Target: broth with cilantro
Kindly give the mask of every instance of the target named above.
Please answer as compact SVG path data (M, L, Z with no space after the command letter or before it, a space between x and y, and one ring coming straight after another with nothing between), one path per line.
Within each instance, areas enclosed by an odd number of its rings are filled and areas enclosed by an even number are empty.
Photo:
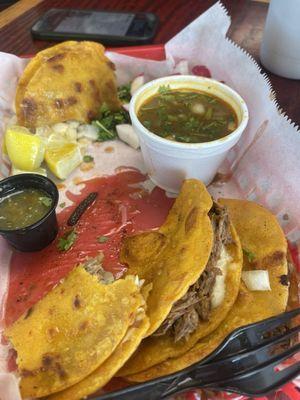
M141 123L149 130L157 135L167 139L179 142L192 143L210 142L226 136L237 128L237 117L231 106L215 96L195 90L187 89L181 89L173 90L166 86L160 86L158 93L154 95L143 103L138 112L138 117Z
M52 200L47 193L41 190L28 188L13 193L0 199L0 229L9 230L13 230L28 227L44 217L52 207Z

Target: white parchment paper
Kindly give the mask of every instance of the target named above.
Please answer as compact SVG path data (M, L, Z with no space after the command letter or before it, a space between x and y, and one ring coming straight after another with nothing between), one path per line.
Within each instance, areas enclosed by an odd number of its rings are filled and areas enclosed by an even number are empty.
M183 59L188 61L190 72L195 65L205 65L210 69L213 78L224 81L241 95L248 105L250 116L249 124L240 142L232 149L220 170L219 179L208 188L215 197L224 196L228 197L245 198L256 201L267 207L276 214L290 242L296 247L300 247L300 136L298 128L279 110L268 78L262 74L258 65L249 55L226 37L226 33L230 25L230 18L219 1L166 44L166 61L149 61L109 52L108 56L116 64L118 83L126 83L143 72L148 80L176 72L176 64ZM87 172L79 170L73 173L60 191L61 200L65 201L64 193L66 189L73 191L81 190L77 180L85 180L97 175L112 174L119 166L134 166L144 171L141 153L120 142L116 141L90 146L88 153L94 155L96 162L95 167ZM14 114L13 102L18 79L28 61L9 54L0 53L0 138L3 137L8 119ZM9 276L8 262L11 252L0 237L0 335ZM0 344L0 399L17 400L19 395L13 390L12 375L6 373L6 347ZM0 177L9 174L9 165L3 157L0 163ZM107 152L107 146L113 146L114 152Z

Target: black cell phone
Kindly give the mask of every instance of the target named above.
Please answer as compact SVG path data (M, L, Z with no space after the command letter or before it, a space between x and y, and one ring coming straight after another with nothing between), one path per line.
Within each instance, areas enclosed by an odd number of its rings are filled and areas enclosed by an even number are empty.
M122 46L123 45L134 45L150 43L154 36L158 25L158 18L155 14L151 13L117 12L113 11L97 10L73 9L50 9L32 26L31 31L34 38L42 40L50 40L59 41L72 39L77 40L87 40L98 41L106 45Z

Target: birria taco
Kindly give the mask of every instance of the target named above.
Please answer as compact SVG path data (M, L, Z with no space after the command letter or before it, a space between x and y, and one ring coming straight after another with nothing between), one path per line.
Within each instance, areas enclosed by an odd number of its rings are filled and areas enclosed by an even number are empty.
M74 268L67 277L11 326L6 329L5 335L10 341L17 354L17 364L20 377L20 389L23 398L36 398L46 396L66 389L89 376L88 380L76 390L80 396L61 397L71 399L88 395L109 381L116 371L135 350L149 326L148 319L145 315L145 301L141 291L140 282L136 276L129 275L122 279L114 281L112 275L103 271L100 265L87 263L87 265Z
M177 357L187 352L196 342L216 329L232 307L237 297L240 283L242 264L242 252L239 239L224 206L213 202L205 187L200 181L190 179L184 182L180 193L163 226L156 232L144 233L127 238L121 251L121 260L128 265L128 273L137 274L148 283L153 285L147 301L147 314L150 320L150 325L147 336L133 356L117 374L123 376L132 375L164 361L171 357Z
M117 95L116 79L114 71L114 65L104 54L104 47L100 44L93 42L86 42L66 41L39 52L29 63L25 69L18 83L15 102L18 124L30 128L34 128L42 126L49 126L59 122L74 120L81 122L88 122L97 117L101 106L104 102L111 109L118 109L121 105Z
M239 236L244 252L243 273L247 271L263 272L267 271L270 286L269 290L249 290L242 280L236 302L226 317L214 331L200 340L190 349L180 356L172 357L147 369L141 367L140 371L125 378L131 381L141 382L178 371L204 358L216 348L228 334L238 327L276 315L286 310L289 292L287 254L287 243L284 235L275 217L267 210L255 203L247 201L238 200L222 199L219 203L226 208Z

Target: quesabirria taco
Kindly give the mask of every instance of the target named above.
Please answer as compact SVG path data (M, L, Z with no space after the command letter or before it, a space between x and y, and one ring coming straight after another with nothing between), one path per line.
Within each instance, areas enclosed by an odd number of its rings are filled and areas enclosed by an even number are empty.
M148 283L153 285L147 301L150 326L146 338L133 356L120 371L121 376L131 375L164 361L171 357L177 357L187 352L196 342L216 329L232 307L238 294L242 267L242 251L239 239L224 206L213 202L205 187L201 182L191 179L184 182L180 193L163 226L156 232L144 233L127 238L121 252L121 259L128 267L128 272L137 274Z

